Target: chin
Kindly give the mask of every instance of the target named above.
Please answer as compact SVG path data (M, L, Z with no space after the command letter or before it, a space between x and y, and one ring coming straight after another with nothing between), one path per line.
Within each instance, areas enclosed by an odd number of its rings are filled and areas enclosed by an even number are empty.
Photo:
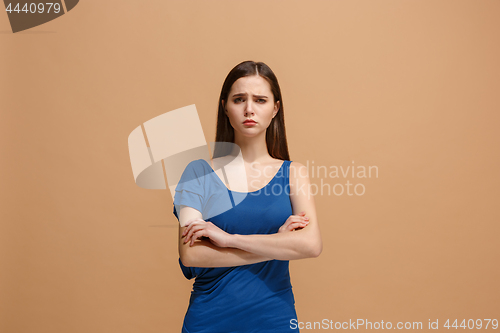
M240 131L237 131L238 135L245 137L254 137L258 136L263 133L253 129L244 129ZM236 135L236 130L235 133Z

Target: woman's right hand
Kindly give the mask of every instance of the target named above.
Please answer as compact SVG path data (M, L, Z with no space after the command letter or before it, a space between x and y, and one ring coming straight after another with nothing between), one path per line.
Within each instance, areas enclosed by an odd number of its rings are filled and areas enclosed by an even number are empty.
M309 218L305 217L305 213L304 211L300 213L298 214L300 215L290 215L289 217L283 225L279 228L278 233L286 232L291 231L298 230L303 228L306 227L309 222Z

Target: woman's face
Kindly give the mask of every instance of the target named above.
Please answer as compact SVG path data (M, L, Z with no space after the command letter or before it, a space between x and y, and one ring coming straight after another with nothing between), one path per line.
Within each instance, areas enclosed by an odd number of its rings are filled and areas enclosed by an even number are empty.
M236 135L240 134L247 137L255 136L266 131L272 119L277 113L279 109L279 101L274 103L274 98L270 85L263 77L256 75L238 78L234 83L228 95L227 103L223 100L222 102L225 108L225 112L229 119L230 123L234 129ZM252 119L254 123L247 121Z

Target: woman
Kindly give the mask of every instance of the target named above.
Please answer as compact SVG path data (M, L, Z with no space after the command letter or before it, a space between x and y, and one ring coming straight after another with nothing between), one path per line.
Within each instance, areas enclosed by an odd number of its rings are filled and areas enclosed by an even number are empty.
M220 93L214 158L209 163L202 159L191 162L186 168L177 187L174 202L174 213L180 222L179 237L179 262L185 276L189 279L196 277L182 331L186 333L203 332L219 333L228 332L297 332L290 323L297 320L289 274L289 260L317 257L323 250L313 197L309 195L309 181L306 167L299 163L290 161L285 132L283 102L277 79L269 67L261 62L245 61L233 68L226 78ZM222 168L237 160L234 156L243 157L238 167ZM223 208L222 197L229 197L233 205ZM232 142L235 149L226 149L220 142ZM224 179L231 178L231 187Z

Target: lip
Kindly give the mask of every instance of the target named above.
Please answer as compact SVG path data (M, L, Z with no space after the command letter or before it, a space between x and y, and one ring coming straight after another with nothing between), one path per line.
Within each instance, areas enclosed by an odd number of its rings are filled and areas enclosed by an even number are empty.
M242 123L245 125L254 125L257 123L253 120L246 120Z

